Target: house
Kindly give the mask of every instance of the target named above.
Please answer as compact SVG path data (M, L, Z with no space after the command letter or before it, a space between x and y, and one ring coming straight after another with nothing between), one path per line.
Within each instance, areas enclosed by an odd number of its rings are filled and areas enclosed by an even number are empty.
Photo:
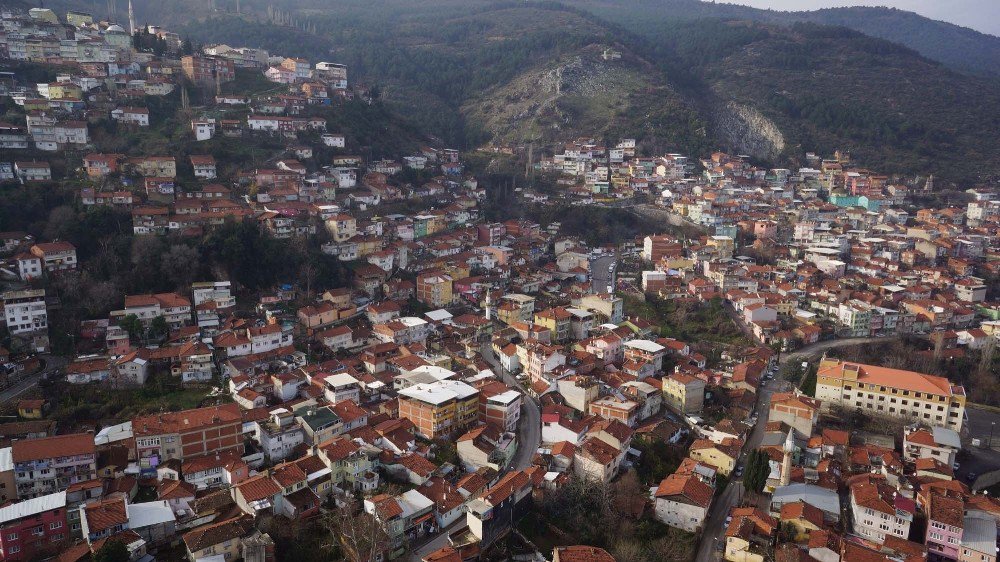
M191 155L190 159L195 177L201 179L214 179L217 177L216 164L214 157L210 155Z
M29 182L42 181L48 181L52 180L52 175L50 166L48 162L26 161L14 162L14 171L15 175L22 184Z
M598 547L582 545L575 545L573 546L558 546L553 549L552 562L615 562L615 558L605 550Z
M247 515L243 515L219 522L215 522L195 528L182 536L186 551L187 559L191 562L210 559L214 556L219 556L223 560L248 559L245 555L244 542L262 536L267 538L267 534L261 535L254 526L253 518Z
M653 494L655 517L664 524L690 532L698 533L708 515L714 492L713 488L694 475L685 475L673 474L666 477L659 485Z
M76 250L75 246L69 242L59 241L60 242L39 243L30 247L30 253L41 261L46 272L51 273L68 270L76 269L78 264Z
M733 562L764 562L772 550L774 538L778 528L778 521L757 507L734 507L731 511L731 520L726 531L725 560Z
M115 121L129 125L141 127L147 127L150 125L148 108L134 107L120 107L111 111L111 118Z
M486 424L475 428L460 436L456 442L457 454L467 471L472 472L483 467L488 467L499 472L504 469L516 450L517 444L514 434L501 429L497 425Z
M855 478L850 485L850 507L856 533L875 542L882 543L888 535L903 537L909 537L910 526L913 521L916 509L914 500L898 494L895 488L889 485L883 477L864 474Z
M585 480L592 480L603 483L610 482L618 473L621 464L627 451L619 449L603 440L596 437L587 437L575 451L573 465L575 475L579 478Z
M467 515L466 520L470 531L481 543L484 548L505 535L521 517L527 513L531 504L532 477L525 471L513 471L508 473L495 484L467 503Z
M690 446L689 455L692 459L712 465L718 468L719 474L729 476L735 468L738 459L743 445L741 440L734 438L725 438L722 443L717 444L707 439L696 439Z
M958 560L962 541L965 518L964 500L959 497L951 497L947 495L932 492L928 497L924 509L927 519L927 524L925 532L925 543L929 554L945 559Z
M801 541L810 537L813 532L826 528L822 511L808 503L800 501L783 504L781 508L779 517L781 524L793 528L795 532L795 541Z
M388 534L388 548L390 558L397 554L407 541L417 540L437 530L436 521L434 517L434 502L416 490L412 490L396 496L389 496L385 494L380 494L364 500L364 509L366 513L375 517L382 525Z
M950 467L954 465L957 454L961 447L960 436L953 430L937 426L926 428L909 426L904 428L903 451L903 459L910 461L925 458L935 459Z

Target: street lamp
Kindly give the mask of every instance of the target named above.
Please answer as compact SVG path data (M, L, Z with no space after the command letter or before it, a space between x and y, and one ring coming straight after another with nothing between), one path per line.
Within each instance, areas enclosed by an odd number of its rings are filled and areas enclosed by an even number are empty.
M988 447L992 449L992 442L993 432L995 428L996 422L992 420L991 424L990 437L989 435Z

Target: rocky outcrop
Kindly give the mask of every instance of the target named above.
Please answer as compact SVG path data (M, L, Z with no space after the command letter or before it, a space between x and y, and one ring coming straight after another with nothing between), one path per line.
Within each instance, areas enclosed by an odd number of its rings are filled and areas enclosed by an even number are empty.
M778 126L755 108L731 101L720 106L715 113L713 125L717 137L723 140L736 152L767 160L776 160L785 149L785 138Z

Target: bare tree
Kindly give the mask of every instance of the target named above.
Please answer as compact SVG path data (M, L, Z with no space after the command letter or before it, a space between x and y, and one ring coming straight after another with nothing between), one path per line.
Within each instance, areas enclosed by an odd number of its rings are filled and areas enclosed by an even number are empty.
M375 562L383 558L389 544L389 535L384 524L371 514L364 511L357 500L352 500L347 504L334 510L325 516L324 525L329 528L331 533L339 542L344 552L345 558L352 562Z

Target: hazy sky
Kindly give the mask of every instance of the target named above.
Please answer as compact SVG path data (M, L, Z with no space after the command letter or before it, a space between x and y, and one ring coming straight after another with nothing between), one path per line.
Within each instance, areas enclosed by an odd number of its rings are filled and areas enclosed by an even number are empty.
M982 32L1000 36L1000 0L715 0L721 2L748 5L760 8L797 11L833 7L865 5L870 6L888 6L915 12L930 18L968 27Z

